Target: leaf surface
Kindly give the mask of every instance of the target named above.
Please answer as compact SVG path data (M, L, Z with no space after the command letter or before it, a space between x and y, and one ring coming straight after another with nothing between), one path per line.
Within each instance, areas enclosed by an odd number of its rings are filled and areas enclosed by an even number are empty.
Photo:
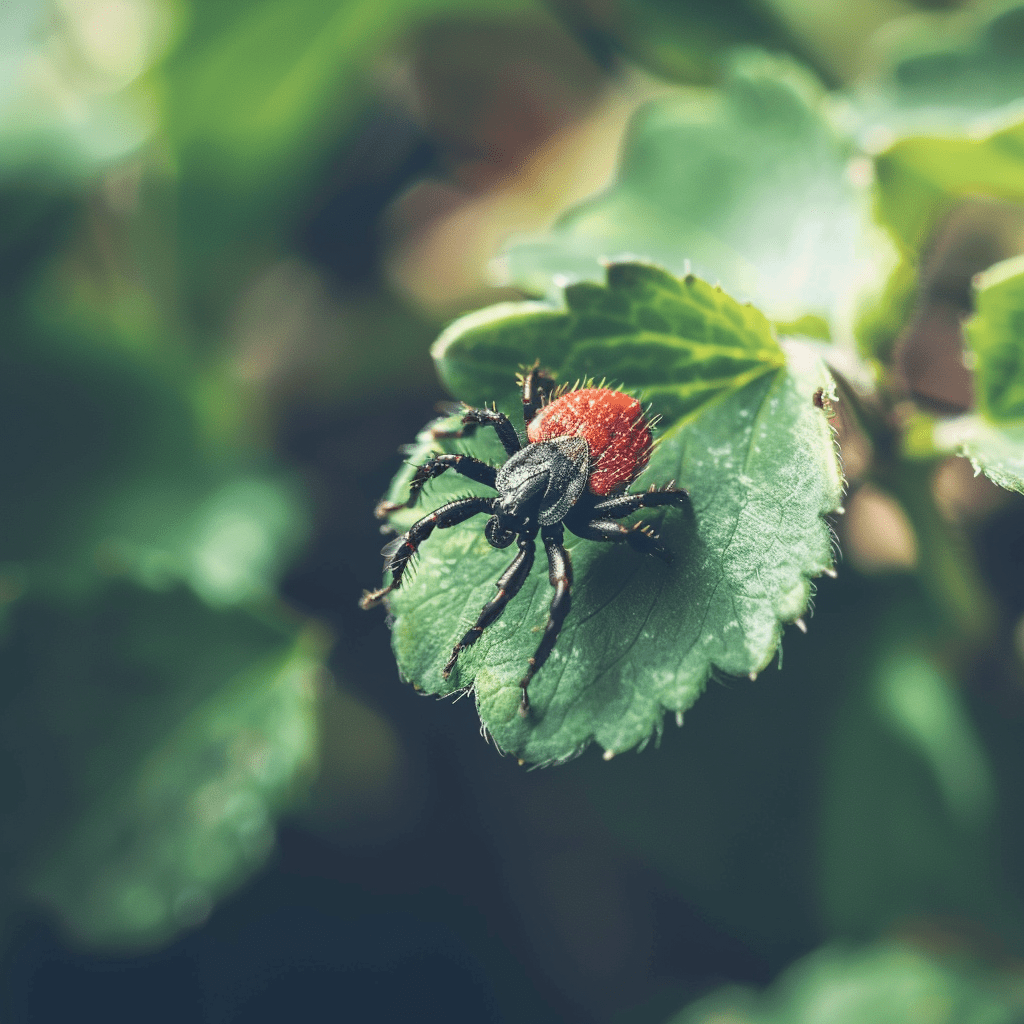
M583 284L567 289L565 310L508 306L463 318L440 339L434 351L440 375L456 395L474 404L503 395L511 412L519 402L513 384L515 369L538 359L562 381L601 375L648 400L666 418L650 466L634 489L675 479L690 492L693 509L650 515L675 558L670 566L626 549L566 537L574 568L573 607L552 657L530 685L532 712L525 721L518 715L519 680L539 640L551 595L542 553L520 594L474 646L464 652L447 684L440 675L454 643L474 621L510 557L486 544L479 521L436 533L423 545L416 575L390 596L394 646L402 675L427 692L444 693L472 685L482 721L500 746L531 762L546 763L568 759L594 739L612 753L641 744L659 729L664 709L682 712L696 700L713 670L742 675L762 670L778 647L782 624L802 615L811 591L810 578L831 567L831 538L822 516L837 507L842 487L829 426L812 396L830 383L818 360L797 347L785 356L762 315L693 277L684 281L644 264L610 266L607 287ZM500 446L487 433L464 441L437 441L427 430L409 455L410 467L440 448L468 451L495 464L505 460ZM448 475L432 482L424 507L436 507L449 498L487 490ZM398 475L389 498L404 499L412 468ZM423 511L406 510L394 522L406 529Z
M907 945L885 942L858 948L824 947L794 964L763 994L738 986L728 987L699 1000L670 1020L669 1024L813 1024L827 1019L831 1024L859 1024L871 1020L902 1024L1011 1024L1018 1019L1022 1008L1021 994L1011 974L1002 975L960 958L933 955Z
M1015 3L922 13L889 24L870 48L877 57L852 97L868 133L881 127L901 134L926 132L961 134L969 120L1018 102L1024 93L1024 64L1019 57L1024 50L1024 4Z
M977 277L975 291L976 315L965 324L967 340L974 355L974 373L979 411L993 422L1021 424L1024 420L1024 256L1002 262Z
M1024 122L1020 122L980 138L957 137L947 138L922 136L902 139L876 158L876 207L878 216L905 252L916 258L929 240L940 221L962 200L975 196L1024 204Z
M983 473L996 484L1006 489L1024 493L1024 257L1017 257L997 264L976 278L975 300L977 312L964 326L973 366L978 412L943 420L919 415L905 438L905 449L911 457L932 457L937 453L954 453L970 459L976 474Z
M977 474L982 473L999 486L1024 494L1024 423L1001 425L992 423L980 415L970 414L931 425L932 441L937 450L958 454L969 459Z
M165 587L174 581L186 581L208 602L221 605L268 597L306 531L307 514L300 489L282 473L267 470L257 458L208 439L187 393L190 376L175 377L134 354L102 348L83 330L60 332L56 337L22 328L17 344L9 344L0 357L0 467L7 484L0 502L0 568L38 589L67 592L95 585L109 571L131 576L146 586Z
M18 774L0 787L1 857L5 887L50 908L78 942L97 947L150 947L203 920L215 901L259 867L273 845L273 815L289 800L315 752L316 692L313 676L323 652L313 636L297 640L290 627L236 609L213 611L183 587L159 594L119 581L84 602L26 596L8 610L0 653L0 739Z
M839 712L822 773L822 809L818 868L821 914L833 933L867 937L919 916L954 917L980 922L1013 943L1020 940L1019 909L1007 894L998 860L994 815L997 804L994 773L979 735L955 686L914 644L928 641L914 636L914 626L905 610L892 607L873 635L884 647L863 668L862 678ZM899 633L899 641L884 640L887 632Z
M915 136L902 139L875 158L875 218L888 230L899 251L899 259L892 264L886 283L871 296L862 295L857 333L861 351L889 360L897 338L908 321L918 297L920 265L924 251L944 221L960 203L973 201L1024 204L1024 121L982 137L960 135L951 137ZM1006 224L1001 245L1015 252L1012 223L1020 217L1010 216L1010 207L998 211Z
M605 193L569 212L548 236L514 243L505 256L510 280L536 293L549 294L559 278L600 280L602 258L624 258L622 253L652 260L680 274L689 269L756 303L772 320L793 321L810 314L834 324L844 296L860 272L867 198L846 173L854 149L825 117L823 91L803 67L750 50L735 58L722 91L690 93L655 102L641 111L630 130L616 183Z

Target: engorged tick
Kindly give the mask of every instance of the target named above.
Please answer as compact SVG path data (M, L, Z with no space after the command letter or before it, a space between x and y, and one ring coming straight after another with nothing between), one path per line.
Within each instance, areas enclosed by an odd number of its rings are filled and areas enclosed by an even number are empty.
M367 610L398 588L414 554L434 529L450 528L482 512L491 514L484 528L485 538L495 549L518 543L518 553L497 582L498 595L484 606L475 623L455 646L442 674L447 680L461 652L474 643L524 585L533 565L538 532L546 550L553 595L544 633L520 683L522 716L529 712L528 684L550 655L571 605L572 567L564 542L563 527L582 539L606 542L625 542L639 552L658 556L667 562L672 557L650 528L639 522L629 528L617 521L642 508L686 504L688 494L671 483L634 494L625 491L648 464L653 441L651 427L639 400L605 387L584 387L557 394L553 379L535 365L522 379L522 399L527 442L524 446L510 420L502 413L488 409L465 408L460 430L434 433L435 437L461 437L484 425L493 427L509 458L499 468L460 453L434 455L414 471L406 503L380 502L376 515L382 519L401 508L414 506L426 482L450 470L495 489L498 497L468 497L451 501L424 517L381 550L392 581L384 588L364 593L360 605Z

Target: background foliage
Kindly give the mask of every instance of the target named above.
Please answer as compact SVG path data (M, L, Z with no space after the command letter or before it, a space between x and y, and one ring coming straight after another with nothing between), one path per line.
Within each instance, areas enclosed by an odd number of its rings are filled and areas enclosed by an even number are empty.
M60 1021L88 1006L111 1020L263 1020L322 1015L540 1021L1015 1021L1024 1013L1024 834L1017 796L1024 780L1024 505L1024 8L1010 0L964 4L753 2L585 2L15 0L0 11L0 454L0 1016L9 1021ZM537 677L535 720L518 718L514 683L550 590L542 565L450 685L476 684L472 700L416 702L396 671L431 693L460 621L487 598L505 560L470 526L431 540L417 575L394 596L392 633L355 603L380 577L374 501L409 480L398 453L450 397L515 407L513 372L539 356L564 380L596 374L646 394L665 418L649 480L678 479L693 495L693 513L662 519L673 566L576 544L577 599L549 679ZM443 478L428 487L424 505L470 489ZM501 452L485 438L463 446L496 461ZM421 433L409 461L438 443Z

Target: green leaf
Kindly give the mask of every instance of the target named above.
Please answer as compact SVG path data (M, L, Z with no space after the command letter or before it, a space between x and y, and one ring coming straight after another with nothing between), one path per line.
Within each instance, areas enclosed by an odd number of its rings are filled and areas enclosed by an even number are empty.
M890 231L904 253L915 261L941 221L960 202L971 197L982 197L1024 204L1024 121L980 138L913 137L901 140L876 158L876 209L878 218Z
M754 44L782 50L791 42L766 8L746 0L697 0L681 5L672 0L626 0L619 4L603 9L589 8L588 17L597 21L593 28L606 30L612 44L622 49L629 58L660 77L683 82L711 81L717 73L725 51L740 44Z
M254 247L276 246L306 194L317 189L317 175L333 173L329 166L378 91L379 61L388 47L432 18L471 8L474 16L500 16L537 6L530 0L330 0L220 0L215 4L192 0L187 32L161 69L167 136L175 155L184 199L181 224L191 259L200 264L199 286L208 273L223 281L225 252L235 261L251 260Z
M887 360L901 330L905 327L917 296L919 264L925 249L946 217L962 202L978 198L1024 203L1024 121L984 137L911 137L899 141L875 159L875 208L877 220L889 231L900 251L900 259L895 263L884 287L871 302L863 302L857 325L858 340L861 350Z
M993 772L979 738L955 685L913 646L913 629L902 609L893 609L874 637L905 625L901 642L888 642L866 667L864 683L845 704L830 744L824 779L820 877L822 913L832 932L869 937L909 919L955 917L977 922L1015 942L1021 938L1018 911L1001 881L993 822L996 799Z
M509 391L509 371L532 352L563 381L603 377L627 382L655 401L666 423L675 424L693 415L722 393L736 390L783 364L784 357L765 317L750 305L741 305L724 293L692 275L680 280L652 265L625 262L607 268L607 287L583 282L564 289L565 311L540 304L503 304L464 317L440 337L433 352L443 384L453 393L472 403L483 404Z
M690 491L694 511L652 516L675 559L670 567L630 551L566 537L574 565L573 608L552 658L531 684L531 716L518 716L519 682L547 616L551 592L541 558L518 596L475 646L465 651L447 684L440 674L455 642L473 622L510 558L487 545L478 522L431 536L414 577L390 596L394 646L402 675L430 693L447 693L472 684L482 721L500 746L533 763L566 760L595 740L612 753L632 748L658 731L664 710L683 712L697 699L711 673L754 674L767 665L779 643L782 623L798 619L808 603L811 577L831 568L830 532L821 517L838 506L842 484L828 423L812 396L830 383L818 360L795 346L784 356L763 316L693 277L681 281L649 265L625 264L609 267L607 287L583 284L566 289L566 310L506 306L465 317L440 338L433 352L442 378L458 397L473 403L502 398L511 410L518 402L513 383L515 369L538 359L562 381L601 375L649 400L665 418L659 445L640 484L676 480ZM409 455L411 465L423 461L431 450L460 448L495 463L505 460L499 444L486 433L466 442L436 441L427 430ZM429 487L428 506L483 488L446 475ZM412 470L407 467L392 486L391 499L404 499ZM410 509L394 519L404 529L422 514Z
M0 737L8 766L0 791L2 877L18 896L48 905L77 941L93 946L130 947L157 943L202 920L216 899L237 885L263 862L273 842L273 815L285 804L310 761L315 743L316 702L314 677L324 646L312 636L296 641L293 629L237 611L213 611L184 589L155 594L124 583L111 586L86 603L24 597L8 611L0 654Z
M56 18L50 5L40 0L7 0L0 8L0 178L27 181L49 188L80 185L97 172L139 150L152 131L152 116L147 103L133 85L166 41L170 6L152 4L143 9L111 8L98 26L90 9L72 6Z
M683 274L690 264L700 276L719 281L731 293L748 297L772 319L789 322L811 314L835 326L846 297L864 266L863 231L868 218L865 196L846 173L854 148L826 120L822 90L806 71L791 62L750 51L735 57L722 92L686 94L651 104L636 118L627 140L617 182L610 190L567 214L548 236L514 243L504 258L509 279L535 293L550 293L560 278L599 280L602 260L632 253Z
M193 157L202 161L240 180L258 183L261 176L286 164L301 164L339 138L371 90L371 69L386 45L429 19L472 6L476 13L515 11L535 6L527 0L514 4L492 0L470 5L466 0L300 0L283 5L275 0L225 0L214 7L197 1L191 4L188 32L164 66L171 136Z
M967 341L973 353L977 403L980 412L993 422L1022 424L1024 420L1024 255L998 264L978 276L975 283L976 315L965 324Z
M1019 57L1024 50L1024 6L1018 1L992 7L968 5L958 10L925 13L891 22L872 48L875 64L866 70L863 83L857 89L853 100L869 131L881 126L905 135L908 131L961 134L969 119L1017 102L1024 93L1024 64Z
M305 533L307 517L301 492L294 482L204 438L193 404L186 397L192 376L176 377L147 356L95 343L88 331L66 331L53 335L17 326L16 339L0 356L0 468L6 486L1 500L0 569L38 588L65 592L95 586L110 572L131 576L148 586L165 587L174 581L186 581L209 602L223 604L268 596Z
M995 424L980 415L967 415L948 420L932 423L931 438L935 451L955 453L969 459L977 475L982 473L997 485L1008 490L1024 493L1024 424Z
M884 363L890 363L898 338L910 323L919 292L918 274L915 264L904 257L895 263L892 270L874 293L861 296L854 328L859 353L866 357L872 357Z
M1010 976L1001 976L962 957L938 957L907 946L888 942L854 949L826 947L797 962L762 995L739 987L726 988L700 1000L673 1018L669 1024L813 1024L866 1024L869 1020L891 1024L1014 1024L1024 1007L1021 989Z

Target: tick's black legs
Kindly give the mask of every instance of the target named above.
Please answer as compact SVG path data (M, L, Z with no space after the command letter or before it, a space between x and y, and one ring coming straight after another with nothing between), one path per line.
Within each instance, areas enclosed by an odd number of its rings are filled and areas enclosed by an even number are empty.
M649 526L642 523L636 523L631 528L612 520L593 520L583 524L573 524L572 532L584 539L606 542L624 542L640 553L655 555L667 563L671 561L672 555L660 542L658 537Z
M500 441L509 457L520 451L522 446L518 435L511 422L505 414L492 409L467 407L464 411L461 426L453 430L434 429L433 436L437 438L458 438L472 435L479 426L490 426L494 428Z
M382 519L404 507L414 507L421 492L427 481L440 475L450 469L461 475L494 488L496 473L495 468L469 455L456 453L435 455L417 468L409 486L409 497L405 503L380 502L375 510L376 517Z
M643 492L624 494L601 499L590 508L594 519L617 519L622 518L639 509L673 505L680 507L688 503L688 493L670 484L660 489L653 487Z
M377 605L388 593L400 587L402 577L419 545L428 538L435 528L442 529L456 525L480 513L493 512L498 499L487 497L471 497L450 502L417 521L406 533L390 541L380 552L386 559L384 570L393 573L390 585L378 590L365 592L360 602L360 607L367 609Z
M454 667L461 651L475 643L485 629L499 617L510 600L518 594L533 565L535 556L535 534L518 536L519 550L515 558L496 583L498 590L497 596L485 604L476 622L454 648L452 654L443 671L443 678L447 679Z
M552 650L571 606L572 567L570 557L563 544L564 534L561 524L542 529L542 538L549 562L549 580L555 591L550 604L549 615L541 641L534 655L530 658L528 670L519 684L522 692L520 713L524 718L529 712L528 686L533 676L544 665Z
M535 363L529 371L522 375L522 395L524 424L528 427L531 421L555 388L555 381L547 374L539 369L539 364Z

